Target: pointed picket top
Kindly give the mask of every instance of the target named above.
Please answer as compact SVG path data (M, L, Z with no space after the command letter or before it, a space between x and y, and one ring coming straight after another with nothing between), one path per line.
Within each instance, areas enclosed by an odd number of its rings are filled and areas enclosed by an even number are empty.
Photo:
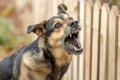
M84 53L85 56L84 59L85 57L84 61L85 59L84 64L84 80L90 80L90 74L91 76L90 72L91 68L91 63L90 65L91 61L91 29L92 25L91 27L92 23L93 20L92 19L93 16L92 15L93 7L89 1L86 2L85 11L85 17L86 15L85 20L84 34L85 32L84 37L85 40L83 41L85 41L84 46L85 55Z
M106 56L107 52L106 54L107 50L107 45L106 47L107 43L107 40L106 42L107 38L107 32L108 22L108 18L109 10L108 12L109 7L108 9L108 4L103 4L102 8L101 9L101 21L100 24L101 24L100 28L101 26L100 31L100 54L99 58L100 56L99 60L100 58L99 62L100 60L99 64L100 62L99 71L99 80L105 80L105 76L107 76L106 71L105 73L106 69L106 58L107 54Z
M85 3L89 2L91 4L91 6L94 6L96 2L98 2L99 1L101 3L102 6L104 3L107 3L109 6L110 10L114 4L114 6L117 6L119 11L120 11L120 1L119 0L84 0ZM78 1L81 1L81 0ZM119 12L120 13L120 12Z
M101 9L102 6L100 1L98 0L97 0L94 5L94 9L98 9L96 8Z
M116 6L112 6L110 12L113 16L119 16L119 14L118 7Z
M112 6L115 7L114 9L116 11L114 12L115 16L119 16L120 15L120 11L119 11L117 6Z
M92 6L95 4L96 0L88 0Z
M116 50L115 52L116 44L115 40L116 42L116 36L115 38L116 34L116 27L117 29L116 22L116 18L115 11L117 10L117 6L112 6L112 7L109 14L109 34L108 32L109 36L108 42L109 44L109 50L108 48L109 56L108 60L109 58L108 63L108 67L109 65L108 72L108 80L114 80L115 78L115 71L116 63L115 65L116 59Z
M100 10L102 6L101 5L100 1L97 0L95 4L94 3L93 12L93 20L92 33L92 56L93 54L92 59L92 67L90 68L92 69L91 72L92 77L91 75L91 80L97 80L98 76L97 74L98 70L98 63L97 65L98 61L98 52L99 44L98 43L99 39L98 38L99 34L99 30L100 24L99 25L100 20L99 22L100 18L101 12Z
M108 1L108 3L111 10L113 6L114 4L114 6L118 4L117 2L119 1L116 0L112 0Z
M110 9L108 4L106 3L104 3L102 7L103 8L107 11L108 14L110 10Z
M87 0L86 3L89 2L92 7L96 4L97 1L99 8L103 5L104 1L98 0Z
M89 0L87 0L86 3L87 6L92 7L94 6L93 2Z
M78 2L81 2L85 4L87 1L88 0L78 0Z

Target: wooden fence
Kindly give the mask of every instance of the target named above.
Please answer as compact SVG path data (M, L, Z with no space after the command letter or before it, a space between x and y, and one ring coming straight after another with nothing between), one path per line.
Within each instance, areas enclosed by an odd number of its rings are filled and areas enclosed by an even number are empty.
M44 19L47 19L52 16L57 14L57 5L61 3L63 3L67 5L68 7L68 13L76 19L78 19L82 27L82 30L80 34L80 40L84 48L84 53L79 56L73 56L73 58L71 64L67 73L64 77L65 80L120 80L120 17L118 7L115 5L111 5L113 6L109 7L109 4L104 2L101 3L100 0L97 0L93 2L92 0L87 1L83 0L33 0L33 5L34 5L33 9L34 14L36 14L32 19L32 23L34 22L36 23Z
M85 2L81 0L80 1L78 4L79 10L78 15L77 15L81 25L83 26L82 31L80 37L82 37L81 40L82 44L83 42L84 49L84 53L78 57L74 56L73 59L72 65L71 65L70 70L71 71L67 72L72 74L68 74L68 78L70 78L65 80L120 80L120 41L120 15L119 15L117 6L113 5L110 10L108 3L101 4L100 1L96 1L95 3L90 3L89 1ZM71 1L72 2L71 6L72 5L71 8L75 8L76 6L72 4L74 3L75 2Z

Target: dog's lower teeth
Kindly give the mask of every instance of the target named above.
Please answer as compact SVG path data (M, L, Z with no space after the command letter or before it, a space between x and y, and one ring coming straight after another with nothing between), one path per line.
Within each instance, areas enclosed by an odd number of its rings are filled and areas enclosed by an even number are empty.
M80 50L75 47L73 47L76 51L78 50Z
M67 44L71 47L75 49L73 50L77 50L75 51L79 50L79 49L67 42L65 43Z

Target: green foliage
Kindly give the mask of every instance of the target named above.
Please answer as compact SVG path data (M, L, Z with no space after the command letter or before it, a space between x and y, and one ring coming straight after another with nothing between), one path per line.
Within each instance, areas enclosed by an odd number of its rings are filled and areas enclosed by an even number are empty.
M117 0L117 5L120 11L120 0Z
M14 47L12 46L19 42L23 40L23 37L17 37L15 34L15 30L16 32L15 28L16 29L14 25L11 23L10 24L10 20L9 22L6 18L3 17L0 17L0 45L4 46L5 48L9 48Z

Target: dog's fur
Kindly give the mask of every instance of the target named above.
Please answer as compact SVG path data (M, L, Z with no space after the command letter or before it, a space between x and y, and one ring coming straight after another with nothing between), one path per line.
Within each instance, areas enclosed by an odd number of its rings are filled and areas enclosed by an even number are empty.
M68 35L73 29L73 28L69 26L72 26L71 21L73 21L70 16L66 13L67 8L64 4L60 4L58 7L58 15L53 17L46 21L42 21L38 24L29 26L27 32L28 34L32 32L38 35L38 38L33 42L29 45L21 49L16 52L11 56L6 58L2 61L0 63L0 80L61 80L64 74L67 70L71 60L72 55L75 52L68 50L68 48L64 46L64 40L67 34ZM76 28L75 26L76 30L80 30L80 28L77 23L77 20L76 22L77 26ZM79 52L82 52L82 48L81 51Z

